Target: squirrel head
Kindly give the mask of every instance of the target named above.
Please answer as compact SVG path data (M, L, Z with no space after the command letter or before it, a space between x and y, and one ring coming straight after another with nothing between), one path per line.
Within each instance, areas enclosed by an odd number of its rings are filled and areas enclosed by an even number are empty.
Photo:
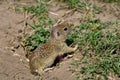
M51 39L62 41L65 41L67 37L67 36L70 32L71 30L71 26L72 28L73 24L66 23L62 23L60 24L59 24L53 27L51 31Z

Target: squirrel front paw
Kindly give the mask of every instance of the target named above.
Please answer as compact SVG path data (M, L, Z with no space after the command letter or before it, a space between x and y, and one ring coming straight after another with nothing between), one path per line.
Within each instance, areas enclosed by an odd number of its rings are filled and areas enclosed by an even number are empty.
M74 51L77 50L78 46L79 45L75 45L74 49L73 47Z

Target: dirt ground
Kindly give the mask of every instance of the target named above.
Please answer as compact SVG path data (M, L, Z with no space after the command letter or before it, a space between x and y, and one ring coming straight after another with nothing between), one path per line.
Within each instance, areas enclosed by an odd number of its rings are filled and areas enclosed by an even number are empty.
M0 80L39 80L39 77L37 76L32 75L30 72L28 62L25 56L26 53L25 53L23 49L20 45L21 41L19 36L21 35L20 31L23 30L24 26L24 23L18 23L23 20L24 20L24 16L23 13L16 13L14 10L14 1L9 1L10 0L6 1L0 1ZM43 74L43 80L73 80L73 74L68 70L72 61L77 60L77 57L81 58L80 57L80 52L76 52L76 56L75 54L73 58L72 58L62 61L58 67L57 65L54 69L47 72ZM107 13L106 15L105 13L97 16L97 17L101 18L102 16L102 20L106 21L109 20L114 19L112 20L120 19L119 13L116 13L117 17L113 16L114 15ZM51 11L54 12L56 11L57 14L61 14L65 12L66 10L57 11L57 7L59 8L59 6L56 7L56 9L53 5L53 9L52 7ZM74 18L76 19L82 16L76 13L70 18L74 19ZM80 22L76 20L74 23L77 24ZM26 3L28 3L27 0L24 0L23 1L22 3L24 3L24 1L26 1ZM50 13L51 17L53 16ZM55 7L57 5L56 3ZM59 18L58 16L57 18Z

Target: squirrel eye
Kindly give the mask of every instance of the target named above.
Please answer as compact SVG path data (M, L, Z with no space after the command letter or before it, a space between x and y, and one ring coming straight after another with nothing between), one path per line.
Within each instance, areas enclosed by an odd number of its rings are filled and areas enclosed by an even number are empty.
M64 28L64 31L67 31L67 28Z

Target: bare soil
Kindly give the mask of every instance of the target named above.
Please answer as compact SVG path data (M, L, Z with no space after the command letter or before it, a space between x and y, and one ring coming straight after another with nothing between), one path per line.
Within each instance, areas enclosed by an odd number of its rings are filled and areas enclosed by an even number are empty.
M24 14L22 13L16 13L14 9L14 4L15 2L11 0L2 0L4 1L0 1L0 80L40 80L40 77L32 75L30 72L30 71L27 59L25 56L26 53L25 52L21 46L22 45L20 45L22 41L21 36L22 36L21 32L23 31L24 27L24 23L20 22L23 20L24 20ZM74 76L74 74L69 71L70 64L76 60L79 60L77 59L81 58L81 52L76 52L73 56L72 58L66 59L65 59L61 62L60 62L59 66L54 67L53 69L46 72L42 75L42 80L73 80ZM108 12L112 9L110 8L108 3L108 8L106 7L108 11L107 13L105 12L98 15L97 17L104 21L115 20L116 20L120 19L120 12L116 12L116 14L110 13ZM57 16L50 14L49 14L51 18L57 19L64 14L67 10L64 9L58 10L60 6L58 3L51 3L52 7L51 5L50 11L54 12L55 13L59 15ZM80 19L83 15L85 13L81 14L78 14L80 13L75 12L71 17L65 18L71 21L76 25L80 23ZM35 0L23 0L18 3L26 4L30 4ZM98 5L103 5L102 3ZM55 5L52 5L53 4Z

